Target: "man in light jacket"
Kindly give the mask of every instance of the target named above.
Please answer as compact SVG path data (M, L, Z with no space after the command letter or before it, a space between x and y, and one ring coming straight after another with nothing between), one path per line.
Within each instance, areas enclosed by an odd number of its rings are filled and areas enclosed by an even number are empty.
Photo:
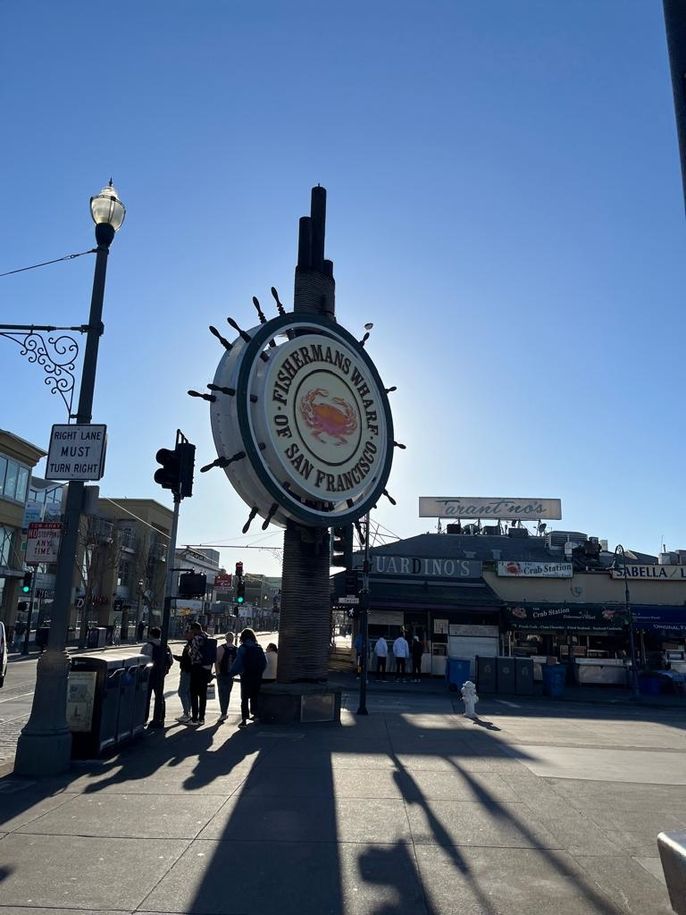
M393 650L396 666L396 680L401 681L405 681L406 663L410 655L409 646L407 641L404 636L403 630L393 644Z
M382 636L377 639L374 649L376 660L376 669L377 679L381 680L385 679L388 650L387 644L385 638Z

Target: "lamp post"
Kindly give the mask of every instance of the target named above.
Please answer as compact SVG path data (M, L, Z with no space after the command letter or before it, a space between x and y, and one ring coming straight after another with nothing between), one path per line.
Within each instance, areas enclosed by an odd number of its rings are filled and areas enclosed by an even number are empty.
M63 532L58 557L52 618L47 649L39 659L31 714L18 740L14 770L17 774L34 776L58 774L68 769L71 751L71 735L66 719L66 707L69 660L66 643L81 515L84 495L84 482L72 480L68 483ZM102 315L107 261L110 246L125 217L126 211L111 182L90 200L91 215L95 224L96 260L77 415L72 416L79 425L91 423L99 340L104 330Z
M627 571L626 556L624 548L620 543L614 550L615 558L621 555L625 595L625 607L629 629L629 639L631 662L632 692L634 698L639 698L638 674L635 650L633 614L630 603L630 596Z

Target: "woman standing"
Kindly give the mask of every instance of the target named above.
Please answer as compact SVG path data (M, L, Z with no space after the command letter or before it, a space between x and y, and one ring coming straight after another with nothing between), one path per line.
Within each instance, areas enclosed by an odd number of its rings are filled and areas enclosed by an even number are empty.
M227 718L231 691L233 683L233 679L229 672L236 658L237 650L234 644L234 633L229 631L225 635L225 642L218 646L215 667L220 708L219 722L224 722Z
M266 666L262 678L262 682L274 682L276 679L278 660L278 649L276 643L269 643L265 650Z

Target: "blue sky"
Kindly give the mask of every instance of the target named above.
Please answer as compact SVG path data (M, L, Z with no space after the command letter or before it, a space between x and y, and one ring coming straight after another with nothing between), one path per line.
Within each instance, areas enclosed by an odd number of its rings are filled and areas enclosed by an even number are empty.
M335 263L338 320L354 333L375 322L368 348L392 394L397 439L408 447L397 455L388 489L399 504L380 503L375 520L402 538L434 527L418 515L418 496L522 496L562 498L563 527L649 551L686 547L683 517L683 392L684 211L662 7L658 0L350 2L32 2L1 7L2 201L0 272L89 248L94 242L87 201L112 176L129 213L110 255L93 421L109 424L109 448L103 495L170 499L153 481L156 449L172 444L177 426L198 446L198 465L214 459L207 406L184 393L210 381L222 351L206 328L232 315L245 327L253 323L252 294L270 306L272 284L291 302L299 216L308 213L310 186L320 183L328 189L327 254ZM0 279L2 322L80 324L87 321L94 260L88 257ZM65 410L11 343L0 339L1 426L43 446ZM282 543L280 529L241 536L247 510L219 469L196 478L195 496L183 503L179 542ZM279 563L270 552L227 550L226 566L242 558L247 572L279 573Z

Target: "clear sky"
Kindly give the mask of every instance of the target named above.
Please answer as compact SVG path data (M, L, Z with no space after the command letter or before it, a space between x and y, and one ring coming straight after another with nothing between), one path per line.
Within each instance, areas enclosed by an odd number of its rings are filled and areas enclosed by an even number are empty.
M254 323L251 295L271 307L271 284L291 303L299 217L309 211L310 186L320 183L328 189L327 254L335 263L338 320L354 333L375 322L368 348L392 394L396 436L408 449L397 453L388 489L399 504L380 503L375 520L402 538L436 528L434 521L418 518L418 496L561 497L564 520L555 524L648 552L685 547L683 480L684 211L662 7L658 0L415 0L135 2L26 2L0 4L2 138L1 149L0 272L90 248L94 242L88 199L112 176L129 213L110 254L93 421L109 424L109 448L103 495L171 499L153 481L156 449L173 444L177 426L198 446L198 465L214 460L207 405L185 394L210 382L222 350L206 328L232 315L245 327ZM79 324L87 322L94 260L84 258L0 279L2 322ZM196 477L195 495L181 506L180 543L282 544L280 529L241 536L248 511L219 469ZM0 339L0 426L45 447L52 423L65 421L65 409L11 342ZM280 564L271 552L226 550L225 563L243 559L246 572L280 573Z

